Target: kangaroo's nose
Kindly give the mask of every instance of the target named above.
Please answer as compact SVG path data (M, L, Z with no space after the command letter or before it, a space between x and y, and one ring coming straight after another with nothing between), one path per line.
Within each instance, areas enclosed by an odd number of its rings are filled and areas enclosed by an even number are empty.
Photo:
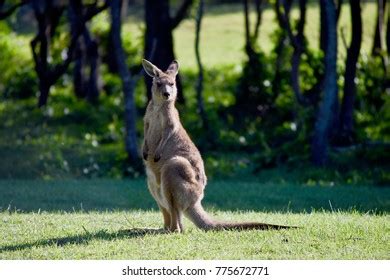
M164 97L169 98L170 94L171 93L165 92L163 94Z

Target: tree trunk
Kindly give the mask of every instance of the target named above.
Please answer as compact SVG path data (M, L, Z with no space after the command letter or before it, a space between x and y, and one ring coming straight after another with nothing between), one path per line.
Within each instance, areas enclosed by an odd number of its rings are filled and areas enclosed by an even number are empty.
M285 41L287 40L285 35L282 35L276 47L275 51L276 57L275 74L274 79L272 85L272 91L276 99L280 93L282 77L281 69L283 64L283 59L282 55L284 50L285 45Z
M343 2L343 0L338 0L337 3L336 18L336 22L338 23L341 13Z
M377 0L377 12L376 25L375 29L373 45L372 50L372 55L375 56L380 56L383 49L383 32L384 18L386 2L385 0Z
M200 0L199 3L196 19L196 23L195 46L195 51L196 59L198 67L198 78L196 86L197 105L198 109L201 119L203 128L205 129L207 134L209 129L207 116L204 107L204 103L202 94L203 90L203 82L204 76L203 72L203 67L200 55L199 46L200 37L201 25L203 14L204 5L204 1Z
M326 6L326 1L320 1L320 48L323 52L325 54L328 43L327 40L328 40L327 35L328 37L328 28L325 10L326 10L325 4Z
M320 1L320 46L319 44L320 49L323 53L325 55L328 42L328 27L326 19L325 8L325 1ZM323 91L325 82L325 75L317 72L316 78L317 80L314 86L308 91L306 96L309 101L312 105L317 106L320 99L320 93ZM341 13L343 0L337 1L336 14L336 27ZM324 59L324 65L325 63L325 57Z
M299 68L301 61L301 57L304 51L305 47L304 28L305 24L306 12L306 6L307 0L299 0L299 4L300 16L297 26L297 31L295 36L290 23L289 13L288 12L291 4L289 4L284 0L276 0L277 12L277 17L279 21L280 26L285 30L292 45L294 50L291 59L291 82L294 93L298 104L305 105L305 100L301 88L299 81ZM282 2L283 12L281 11L280 2Z
M122 80L122 84L124 96L125 108L125 124L126 128L125 139L125 145L129 160L132 162L138 161L138 156L136 132L136 110L134 100L134 93L135 85L134 80L132 80L130 72L126 64L126 57L122 46L121 31L121 14L122 0L110 0L111 24L111 37L113 49L112 50L114 54L118 68L119 74Z
M73 76L74 90L77 97L82 98L86 98L89 102L94 103L98 102L99 90L98 84L99 78L99 73L98 69L99 65L98 47L96 42L92 39L87 26L84 23L83 27L82 34L78 39L75 48ZM71 27L71 33L74 34L77 32L80 17L84 14L85 7L83 6L81 1L71 1L70 4L69 15L69 19Z
M350 0L352 27L352 37L350 46L347 52L346 67L344 77L345 84L344 85L344 92L340 114L339 132L337 144L344 145L349 145L354 142L353 123L354 102L356 94L356 86L355 82L356 74L356 66L359 56L362 38L362 22L361 13L360 0Z
M249 14L248 0L244 0L243 2L244 8L244 15L245 33L245 47L246 49L251 45L250 34Z
M170 16L170 9L169 0L145 0L145 18L146 30L145 35L144 58L150 58L151 62L164 71L167 69L171 62L175 59L173 42L172 31L172 20ZM177 101L184 104L184 99L182 85L180 75L177 75L177 79L176 83L178 91ZM151 91L152 79L146 74L144 74L148 99L151 99ZM154 43L155 41L156 44L153 56L151 56Z
M51 86L47 80L43 78L39 80L39 89L40 93L38 99L38 107L42 107L46 105L50 91Z
M83 44L83 40L79 39L78 44L75 51L75 58L73 72L73 84L75 95L80 98L85 98L86 96L86 81L84 72L85 64L85 52Z
M281 82L282 76L281 69L284 62L283 61L283 55L284 49L287 44L288 37L285 30L283 22L282 13L281 15L279 0L275 2L275 10L279 24L283 32L280 39L277 44L275 51L276 55L275 76L272 87L272 90L275 98L279 95L280 91ZM284 11L286 16L289 17L290 10L291 6L291 0L286 2L285 1L285 6Z
M264 73L261 56L260 52L256 50L257 37L259 34L259 27L261 23L262 5L262 1L256 1L256 12L257 14L254 26L251 25L249 4L248 0L243 0L244 17L245 43L244 47L245 53L248 59L245 62L242 76L241 76L236 95L236 101L232 109L233 114L236 116L236 125L241 126L240 122L244 120L244 117L253 117L253 115L265 114L273 100L273 96L266 93L264 83L263 85L264 77ZM241 110L245 107L245 111Z
M262 13L262 0L257 0L255 1L256 7L256 20L253 35L251 31L251 26L249 16L249 9L248 0L244 0L243 5L244 3L244 9L245 31L245 50L247 55L250 62L250 64L253 59L256 59L257 54L254 48L254 44L256 43L259 33L259 28L261 23Z
M390 89L390 3L388 6L387 17L386 36L386 43L387 53L387 57L386 62L387 60L386 72L385 87L385 91Z
M325 61L325 78L323 99L320 105L315 125L312 143L312 159L314 164L320 166L324 165L327 161L328 157L328 152L329 134L334 115L335 115L337 108L338 87L337 86L337 70L336 66L337 62L337 37L336 14L336 9L334 1L321 0L321 9L325 9L322 12L325 19L324 23L327 27Z
M91 38L89 31L86 28L83 35L86 46L87 60L89 64L89 77L87 83L87 89L86 96L88 101L92 103L97 103L99 96L99 82L100 78L99 71L99 64L100 66L99 60L98 45L96 41Z
M51 86L50 79L48 64L48 60L50 44L50 37L51 29L49 20L45 14L45 11L49 10L48 4L46 2L43 7L39 1L33 1L32 5L34 12L35 17L38 23L38 33L31 43L32 51L35 63L35 67L39 81L39 87L40 93L38 99L38 108L46 105ZM39 49L36 48L39 43Z
M254 40L256 40L258 38L260 26L262 19L262 1L264 0L255 0L256 12L256 18L255 29L253 35Z
M306 14L306 4L307 0L299 0L299 4L300 16L297 27L297 34L295 37L294 51L292 57L291 63L292 67L291 73L292 85L298 103L304 105L305 103L304 98L302 94L301 87L299 81L299 69L301 61L301 57L304 51L305 46L304 45L304 30Z
M86 58L85 44L83 38L79 38L76 43L74 59L73 78L73 84L75 95L80 98L84 98L86 95L86 80L84 70L85 66ZM69 14L70 30L73 35L76 31L78 26L78 18L82 13L82 6L81 1L71 1L69 7Z
M1 0L0 3L0 20L2 20L8 17L13 14L16 10L18 8L23 5L27 3L27 1L22 1L12 6L6 10L3 10L3 5L4 7L5 0Z
M102 11L107 7L107 3L99 7L96 2L87 9L85 13L82 12L82 5L81 0L70 0L69 5L71 12L70 14L74 16L74 21L72 24L70 35L71 39L66 53L66 57L61 63L49 65L48 61L50 48L50 39L54 36L56 28L60 22L61 16L65 8L60 2L35 0L31 2L35 17L38 23L38 33L31 42L31 47L35 64L35 67L39 81L40 95L38 101L38 107L46 105L51 86L64 74L74 57L74 53L77 48L77 42L85 27L85 23L94 16Z
M387 16L388 14L387 21L386 34L386 38L387 54L390 61L390 5L389 3L388 9Z

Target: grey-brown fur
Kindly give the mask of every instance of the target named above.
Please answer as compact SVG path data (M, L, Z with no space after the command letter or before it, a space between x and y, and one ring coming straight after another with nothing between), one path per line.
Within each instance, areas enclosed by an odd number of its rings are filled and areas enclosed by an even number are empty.
M143 66L147 74L153 77L152 94L152 99L148 104L144 119L144 139L142 152L146 168L148 188L156 201L164 217L164 226L167 230L183 232L182 218L184 213L197 227L206 230L231 229L280 229L289 227L257 223L227 223L215 221L205 212L201 204L204 194L204 189L207 182L203 161L199 152L180 122L178 111L175 107L175 101L177 93L175 81L179 65L174 60L165 72L159 69L147 60L143 60Z

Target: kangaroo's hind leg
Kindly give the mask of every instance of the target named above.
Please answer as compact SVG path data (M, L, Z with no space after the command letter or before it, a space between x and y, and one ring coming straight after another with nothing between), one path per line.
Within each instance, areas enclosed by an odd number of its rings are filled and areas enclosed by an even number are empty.
M163 215L164 225L164 229L167 230L170 228L171 224L171 216L168 210L159 205L160 211L161 211Z
M179 233L184 231L184 228L182 223L182 219L183 215L181 211L173 207L169 210L171 210L171 225L170 223L169 231L174 232L179 232Z
M152 196L155 200L156 201L159 208L162 213L164 222L164 229L168 230L171 224L171 218L170 213L167 208L162 202L160 193L161 189L157 183L156 180L155 175L150 172L148 172L148 181L147 179L148 188Z
M202 192L197 186L195 173L191 165L188 160L182 157L174 157L165 163L165 164L161 171L161 181L162 193L167 205L171 217L170 230L175 231L182 232L184 229L182 221L184 213L188 207L198 201Z
M183 230L182 219L182 212L178 206L176 202L169 186L169 180L165 181L165 185L162 185L162 196L164 200L164 204L166 208L164 213L162 214L164 214L165 228L172 232L182 232Z

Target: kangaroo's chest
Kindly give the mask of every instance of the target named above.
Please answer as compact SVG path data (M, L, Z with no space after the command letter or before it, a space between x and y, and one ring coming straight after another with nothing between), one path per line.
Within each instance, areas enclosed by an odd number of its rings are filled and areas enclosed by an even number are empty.
M145 135L150 150L153 151L156 149L162 137L164 129L164 124L165 120L163 115L160 112L156 111L152 111L149 118L149 128L147 132L147 135Z

